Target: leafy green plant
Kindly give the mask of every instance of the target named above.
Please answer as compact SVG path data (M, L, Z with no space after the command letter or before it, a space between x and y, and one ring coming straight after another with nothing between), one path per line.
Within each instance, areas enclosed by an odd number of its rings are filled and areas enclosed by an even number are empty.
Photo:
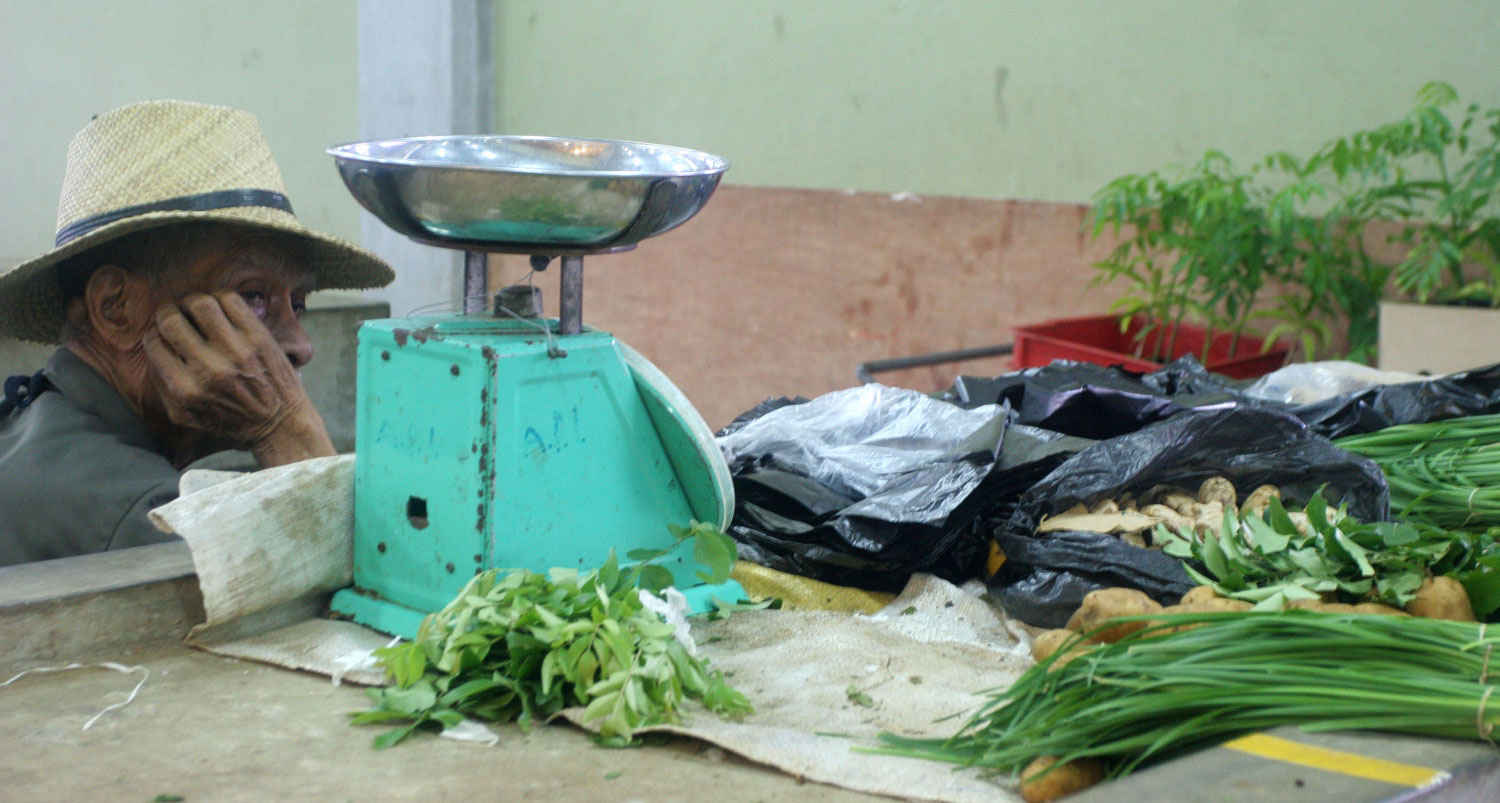
M1118 245L1097 265L1099 283L1123 280L1128 287L1111 311L1147 321L1138 336L1156 360L1172 355L1177 327L1187 321L1239 337L1255 324L1266 327L1266 340L1291 339L1306 359L1330 356L1335 326L1347 328L1347 358L1370 361L1376 353L1379 302L1390 284L1422 301L1463 302L1500 306L1500 110L1471 105L1454 117L1444 111L1459 101L1451 86L1434 81L1421 88L1413 110L1398 121L1331 140L1305 161L1285 152L1274 153L1242 170L1221 152L1210 151L1195 165L1120 177L1097 193L1090 218L1093 238L1110 231ZM1368 246L1372 222L1392 225L1400 258L1382 257Z
M1277 317L1267 348L1284 334L1298 341L1309 356L1328 343L1331 333L1319 314L1328 311L1328 296L1294 290L1278 297L1275 307L1266 310L1264 294L1299 280L1303 264L1337 251L1329 241L1341 233L1298 211L1309 199L1327 195L1327 188L1310 177L1300 177L1273 190L1258 174L1270 168L1296 172L1303 168L1291 155L1278 154L1247 170L1239 170L1226 154L1210 150L1198 163L1183 169L1128 175L1115 180L1097 194L1091 214L1092 236L1098 238L1108 229L1119 241L1109 255L1097 264L1097 283L1125 279L1129 288L1110 310L1123 315L1122 326L1138 315L1146 322L1137 339L1154 346L1146 357L1159 361L1175 355L1177 334L1183 323L1199 323L1208 329L1205 350L1214 332L1229 332L1234 355L1253 319Z
M1404 257L1392 267L1396 287L1422 302L1471 303L1500 307L1500 109L1468 104L1459 115L1450 116L1446 110L1460 103L1456 91L1445 83L1431 82L1418 91L1415 108L1401 120L1328 142L1309 162L1309 169L1329 172L1340 184L1353 184L1352 206L1362 214L1403 224L1393 239L1403 246Z
M628 744L642 726L679 721L684 699L696 699L721 716L738 718L752 711L748 699L728 685L722 671L711 670L675 625L646 607L642 594L659 592L673 579L666 569L650 561L622 570L612 553L604 565L595 571L554 570L546 576L523 570L490 570L474 577L447 607L423 620L416 640L375 651L395 685L366 691L375 707L353 716L353 724L406 723L375 738L375 748L393 746L421 726L456 727L468 716L529 726L570 706L584 706L583 721L600 723L600 736L607 744ZM726 580L736 554L733 541L711 526L696 523L690 528L672 528L678 545L691 539L695 557L706 569L697 575L710 584ZM649 561L662 557L669 549L631 552L638 560Z
M1492 535L1449 531L1428 525L1406 522L1357 522L1341 509L1330 508L1320 493L1313 494L1301 515L1305 523L1300 527L1276 499L1272 501L1264 516L1248 513L1238 516L1226 511L1220 530L1197 537L1187 538L1162 526L1154 535L1166 554L1189 560L1205 568L1206 574L1187 562L1183 567L1196 582L1213 586L1219 595L1255 602L1260 610L1280 610L1289 600L1312 600L1328 595L1346 602L1376 601L1404 608L1429 574L1451 574L1465 586L1476 615L1484 619L1500 607L1500 549Z

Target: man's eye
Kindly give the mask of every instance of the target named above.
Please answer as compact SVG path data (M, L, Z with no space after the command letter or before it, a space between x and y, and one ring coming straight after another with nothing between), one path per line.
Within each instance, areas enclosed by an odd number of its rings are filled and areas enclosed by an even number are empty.
M265 293L258 291L245 291L240 294L246 303L258 316L263 318L267 312L268 304Z

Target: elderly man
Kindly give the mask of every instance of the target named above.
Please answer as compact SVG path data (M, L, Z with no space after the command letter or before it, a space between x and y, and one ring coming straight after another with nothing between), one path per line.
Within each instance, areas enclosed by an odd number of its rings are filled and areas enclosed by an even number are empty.
M349 243L304 228L293 215L277 168L251 114L231 109L170 100L131 105L99 116L78 134L69 148L54 250L0 274L0 334L62 345L38 374L6 380L0 408L0 566L164 541L147 517L148 510L175 498L182 467L218 449L249 450L263 468L334 453L331 442L296 373L313 355L300 319L308 292L322 288L368 288L387 284L394 276L384 261Z

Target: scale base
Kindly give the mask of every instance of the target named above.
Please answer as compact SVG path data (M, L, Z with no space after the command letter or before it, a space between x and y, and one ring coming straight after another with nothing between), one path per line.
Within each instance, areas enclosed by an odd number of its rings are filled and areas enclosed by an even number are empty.
M411 640L415 639L421 623L428 613L367 594L353 587L336 592L330 605L333 612L377 631ZM687 600L691 614L709 613L715 609L713 598L730 602L745 600L748 596L737 581L730 580L719 584L700 584L681 590Z

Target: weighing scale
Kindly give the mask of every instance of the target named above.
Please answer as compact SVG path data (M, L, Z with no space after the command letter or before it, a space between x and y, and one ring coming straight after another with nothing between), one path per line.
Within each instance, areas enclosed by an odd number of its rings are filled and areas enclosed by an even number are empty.
M473 575L488 569L589 569L636 549L660 549L675 542L667 526L702 521L727 529L734 505L730 473L706 423L679 390L654 365L613 336L581 322L583 257L621 251L686 222L706 203L729 164L718 156L669 146L611 140L500 136L439 136L350 143L328 149L352 195L386 225L422 244L465 251L465 312L364 321L357 346L354 586L335 593L332 610L383 632L412 637L425 615L445 607ZM528 284L504 288L491 300L486 277L488 253L527 254L535 271L560 262L559 318L541 318L540 290ZM736 582L706 586L690 556L672 553L663 561L696 611L710 609L712 597L736 601L745 595Z

